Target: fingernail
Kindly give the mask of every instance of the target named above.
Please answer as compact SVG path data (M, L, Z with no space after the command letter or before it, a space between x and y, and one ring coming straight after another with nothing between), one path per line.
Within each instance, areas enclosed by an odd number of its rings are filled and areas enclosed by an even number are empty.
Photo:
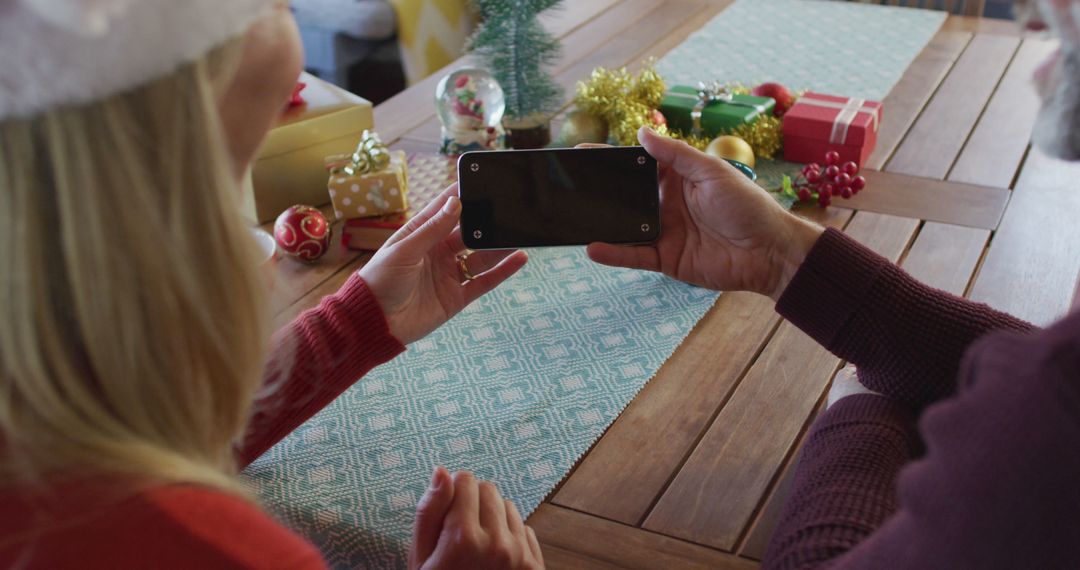
M444 213L448 214L452 214L456 213L460 206L460 201L457 197L451 196L447 201L443 209Z
M431 481L431 489L437 489L441 486L443 479L441 472L442 468L440 465L440 467L436 467L433 473Z

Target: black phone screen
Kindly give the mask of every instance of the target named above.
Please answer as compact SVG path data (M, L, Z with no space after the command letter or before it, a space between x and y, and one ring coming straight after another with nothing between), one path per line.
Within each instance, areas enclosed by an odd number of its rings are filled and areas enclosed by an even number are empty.
M466 246L472 249L492 249L589 244L598 241L613 243L642 243L656 240L660 231L658 172L656 161L641 147L598 148L473 152L463 154L458 161L459 193L462 203L461 229Z

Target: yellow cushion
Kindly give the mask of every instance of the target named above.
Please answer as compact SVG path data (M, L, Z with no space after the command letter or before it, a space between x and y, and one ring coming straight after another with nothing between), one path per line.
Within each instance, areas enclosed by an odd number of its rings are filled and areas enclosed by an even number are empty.
M431 74L460 57L466 40L475 26L477 18L468 5L468 0L391 0L398 19L398 36L407 80L411 84Z

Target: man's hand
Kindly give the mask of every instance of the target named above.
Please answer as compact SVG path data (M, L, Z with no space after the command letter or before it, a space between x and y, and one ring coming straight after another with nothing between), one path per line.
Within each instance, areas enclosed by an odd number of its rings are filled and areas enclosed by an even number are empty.
M785 211L763 190L726 162L697 151L683 142L660 136L643 127L639 133L640 142L660 164L661 219L662 235L655 243L641 246L621 246L597 243L588 246L589 256L598 263L660 272L682 281L716 290L748 290L778 298L823 229Z

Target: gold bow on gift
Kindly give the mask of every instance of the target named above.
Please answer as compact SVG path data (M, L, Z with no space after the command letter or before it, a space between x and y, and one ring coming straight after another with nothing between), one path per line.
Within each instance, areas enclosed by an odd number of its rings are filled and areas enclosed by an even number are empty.
M698 86L697 100L691 112L691 118L693 122L693 134L700 136L703 130L701 121L703 110L710 105L717 102L721 102L732 105L753 108L761 114L766 111L764 106L749 102L733 100L735 93L725 85L719 82L708 84L701 82Z
M374 131L365 130L355 152L351 155L340 155L329 158L327 166L334 175L343 173L349 176L355 176L379 171L387 167L391 161L390 153L388 148Z

